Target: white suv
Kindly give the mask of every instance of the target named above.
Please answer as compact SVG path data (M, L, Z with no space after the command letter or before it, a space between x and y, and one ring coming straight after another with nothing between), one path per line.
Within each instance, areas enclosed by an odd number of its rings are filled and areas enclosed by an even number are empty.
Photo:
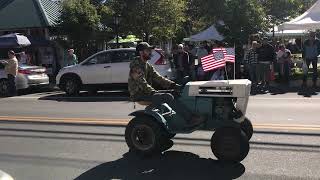
M129 70L130 61L134 60L136 56L135 48L123 48L119 49L115 49L104 51L99 52L91 56L78 65L71 66L61 69L57 76L56 81L58 86L69 95L74 95L78 94L81 90L95 92L99 90L103 90L119 88L123 88L127 89ZM171 66L169 62L164 56L161 49L153 50L151 59L149 62L161 75L166 77L170 79L174 79L174 74L172 70Z

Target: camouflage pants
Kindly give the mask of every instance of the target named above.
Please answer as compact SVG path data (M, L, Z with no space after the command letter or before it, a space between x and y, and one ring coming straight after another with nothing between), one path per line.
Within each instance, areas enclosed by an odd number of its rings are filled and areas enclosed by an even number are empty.
M144 101L148 101L152 102L152 104L156 106L160 106L161 104L166 103L180 116L181 116L188 122L191 120L192 114L188 109L188 108L183 105L183 104L176 100L172 94L168 93L155 93L155 94L151 96L147 96L140 98Z

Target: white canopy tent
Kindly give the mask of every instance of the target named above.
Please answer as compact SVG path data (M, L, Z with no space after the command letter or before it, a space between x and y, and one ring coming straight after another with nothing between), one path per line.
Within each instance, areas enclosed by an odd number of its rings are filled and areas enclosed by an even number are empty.
M289 37L302 36L306 34L307 32L307 30L278 30L280 29L276 26L274 29L275 33L274 31L274 36L276 37ZM270 37L272 37L273 36L273 32L271 31L266 34L266 35Z
M222 41L224 38L217 30L213 24L212 26L211 26L207 29L199 33L184 39L186 41L194 41L194 42L210 40L215 40Z
M284 23L279 26L279 29L280 31L285 30L313 30L320 29L320 0L318 0L312 7L303 14L296 18L288 22Z

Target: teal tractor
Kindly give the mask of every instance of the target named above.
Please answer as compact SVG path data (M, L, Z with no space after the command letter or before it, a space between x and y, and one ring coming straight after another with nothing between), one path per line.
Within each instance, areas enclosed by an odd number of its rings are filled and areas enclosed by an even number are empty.
M214 131L211 140L211 148L213 153L219 160L223 161L240 162L246 157L249 151L249 141L253 133L253 128L251 123L245 116L248 103L251 86L250 80L231 80L227 81L210 81L190 82L186 84L177 100L184 104L191 112L206 118L204 123L192 128L188 127L186 121L178 114L166 103L156 106L147 102L139 102L148 106L144 109L129 114L134 117L128 124L126 128L125 135L126 141L130 151L143 155L153 155L167 150L163 145L177 134L181 133L186 134L191 133L197 130Z

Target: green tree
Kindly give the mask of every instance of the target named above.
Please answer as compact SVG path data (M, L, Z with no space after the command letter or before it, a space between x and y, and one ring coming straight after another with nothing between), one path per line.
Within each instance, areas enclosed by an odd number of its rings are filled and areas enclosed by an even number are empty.
M182 23L185 19L184 11L186 6L186 0L174 0L176 1L168 0L114 0L106 3L114 12L114 16L119 15L121 16L121 22L120 24L122 33L132 33L144 38L143 39L149 42L151 35L154 39L161 40L169 39L175 36L176 32L181 28Z
M97 11L100 16L100 19L99 30L97 33L97 38L102 41L108 41L111 39L113 39L114 31L114 18L113 20L114 11L109 7L105 5L101 4L100 3L98 7L97 5Z
M265 12L261 4L260 4L255 0L220 0L214 1L200 0L194 4L198 3L198 16L202 17L203 20L206 25L204 28L215 23L219 31L226 37L226 41L232 44L235 43L237 44L246 42L249 35L261 31L266 30ZM225 25L218 25L217 22L219 21L223 21Z
M99 33L100 17L95 6L91 4L89 0L69 0L63 2L62 10L60 18L59 27L60 33L67 36L68 40L69 46L74 47L79 58L81 60L87 57L91 54L95 52L97 48L94 42L98 31Z
M225 6L226 7L225 12L223 16L221 16L226 25L224 29L224 34L227 39L230 43L234 43L239 44L247 42L248 36L255 33L266 30L265 13L261 5L255 0L227 0Z
M183 29L184 33L185 36L189 36L196 32L200 31L202 29L206 26L208 25L207 18L207 12L205 13L202 11L208 9L208 8L202 6L203 4L202 0L188 0L187 3L185 11L186 19L183 25Z
M93 36L96 30L98 30L98 26L100 21L100 16L99 16L95 6L92 5L89 0L69 0L63 2L62 11L60 18L60 23L59 25L64 34L66 34L70 40L79 41L85 41L90 40Z

